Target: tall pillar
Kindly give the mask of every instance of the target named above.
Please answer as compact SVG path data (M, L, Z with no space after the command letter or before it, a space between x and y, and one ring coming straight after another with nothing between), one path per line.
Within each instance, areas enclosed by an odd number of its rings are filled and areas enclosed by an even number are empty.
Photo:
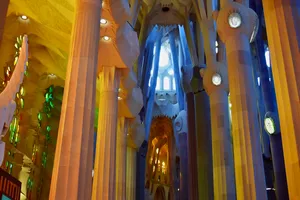
M126 151L127 145L127 135L126 128L127 130L127 125L125 117L119 117L118 119L117 130L116 151L116 200L125 200L126 198L126 155L127 149Z
M227 69L225 65L221 63L213 62L209 67L204 70L204 85L205 89L209 96L210 100L211 125L212 133L212 141L213 163L213 171L214 193L214 200L226 200L236 199L235 187L234 168L233 156L231 140L230 128L228 96L228 80ZM216 77L220 76L220 83L216 82L212 82L213 78L218 78Z
M136 168L136 199L139 200L144 200L145 198L145 176L146 166L145 168L146 160L147 148L148 144L145 140L144 142L137 153Z
M264 200L267 199L263 165L262 154L260 143L258 116L256 105L256 98L254 85L252 77L252 61L249 41L254 39L257 25L257 17L254 11L247 7L239 3L234 2L230 2L221 9L218 13L214 13L217 18L217 30L221 39L225 44L228 63L228 72L230 97L232 104L232 130L234 154L237 199L249 200L256 199Z
M179 141L179 145L180 163L180 200L188 200L188 168L187 164L188 162L187 143L187 134L185 133L181 133L178 135Z
M92 195L92 199L95 200L101 199L102 200L108 200L115 199L115 188L116 184L115 180L116 174L115 175L116 161L116 136L117 130L118 104L118 93L120 78L120 72L118 68L112 67L103 67L102 71L99 78L100 80L100 92L98 125L97 140L96 151L96 155L94 169L93 191Z
M202 78L199 73L199 67L193 67L193 77L191 83L193 89L195 101L195 116L196 120L195 123L196 127L197 151L196 156L197 154L198 179L198 195L200 199L212 200L214 195L213 184L213 174L212 147L212 143L210 117L210 109L209 98L205 91L203 87L203 82Z
M8 8L9 4L9 1L11 0L2 0L0 3L0 48L1 46L4 29L6 18Z
M101 0L76 0L75 19L73 27L71 46L67 71L63 101L58 135L49 199L54 200L78 199L78 200L90 198L91 194L92 176L92 167L91 160L93 147L90 141L93 140L94 106L96 87L96 81L97 63L100 22L99 21L101 9Z
M133 148L129 146L127 146L126 165L126 199L129 200L136 200L136 156L137 154L136 149Z
M188 172L189 170L188 179L188 189L189 199L198 199L198 182L197 161L197 151L196 136L195 115L195 111L194 94L190 85L190 80L188 71L184 71L187 69L182 68L182 86L186 94L187 110L187 125L188 129L187 142L188 164Z
M299 69L300 61L300 52L299 54L300 42L299 37L300 31L299 27L300 19L299 14L300 6L300 2L296 0L277 0L271 1L263 0L263 5L271 59L273 76L275 85L276 96L278 107L283 149L289 196L290 199L300 199L300 191L298 187L300 176L300 145L299 147L300 139L300 125L299 121L300 115L299 101L300 85L300 73Z

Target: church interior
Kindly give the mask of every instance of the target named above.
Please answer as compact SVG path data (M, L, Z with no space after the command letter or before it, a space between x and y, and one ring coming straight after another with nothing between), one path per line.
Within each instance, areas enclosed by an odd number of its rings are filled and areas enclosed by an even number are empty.
M300 0L0 0L0 199L6 200L213 200L300 200L300 190L296 188L300 180Z

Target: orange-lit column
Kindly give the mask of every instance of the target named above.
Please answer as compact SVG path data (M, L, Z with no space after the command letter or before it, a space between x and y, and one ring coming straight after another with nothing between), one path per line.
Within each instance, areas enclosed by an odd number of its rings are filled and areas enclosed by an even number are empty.
M116 148L116 196L115 200L125 200L126 198L126 163L127 143L127 135L126 130L127 128L126 121L125 117L118 117L117 131Z
M91 148L94 148L91 144L93 139L94 133L93 122L94 124L94 107L96 87L96 79L99 35L100 23L99 21L101 9L101 0L76 0L75 17L73 28L71 46L67 71L61 115L58 135L49 199L54 200L63 200L76 199L80 200L89 199L91 195L92 177L92 153Z
M136 199L136 156L137 152L136 149L131 146L127 146L126 165L126 199L129 200L131 199L134 200Z
M289 197L291 200L296 199L300 199L300 191L298 187L300 178L300 127L300 108L299 104L300 88L300 72L299 68L300 64L300 25L300 19L299 15L300 9L300 0L263 0L264 12L269 46L272 64L272 70L274 81L280 121L280 125L284 154L287 179L288 185Z
M247 7L239 3L231 2L224 6L215 16L217 19L217 30L221 40L225 43L228 65L228 73L230 97L232 104L232 129L235 169L237 200L251 200L256 199L263 200L267 199L265 180L259 132L258 115L256 105L256 97L252 73L252 60L249 41L255 36L255 28L258 19L254 11Z
M205 90L209 96L210 100L211 121L212 139L213 165L214 194L214 200L227 200L236 199L235 185L234 170L233 153L232 148L230 130L229 110L228 99L228 80L227 69L225 65L219 62L215 62L208 64L210 65L208 68L202 69L204 73L204 79L203 79Z
M4 29L5 23L8 7L9 3L9 0L1 0L0 5L0 47L1 45Z
M120 80L120 70L114 67L103 67L99 77L100 81L100 93L98 125L97 138L96 151L94 169L93 191L92 196L92 200L110 200L115 199L116 175L116 142L117 128L118 106L118 92Z

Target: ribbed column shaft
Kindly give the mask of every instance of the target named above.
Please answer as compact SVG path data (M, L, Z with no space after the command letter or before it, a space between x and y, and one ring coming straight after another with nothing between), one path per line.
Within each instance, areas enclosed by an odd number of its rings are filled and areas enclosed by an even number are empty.
M187 133L182 133L178 136L179 141L179 145L180 163L180 200L189 200L188 195L188 168L187 164L188 162L187 143Z
M213 162L214 191L214 200L229 200L236 199L235 189L234 166L231 141L230 130L229 112L228 101L228 96L226 91L222 90L218 90L211 93L210 96L211 123L212 133L212 140Z
M195 111L194 98L194 94L191 92L186 94L187 100L187 111L188 131L187 141L188 145L188 168L189 172L188 181L188 188L189 199L191 200L198 199L198 183L197 162L197 150L195 124Z
M128 147L127 146L126 165L126 199L129 200L135 200L136 198L136 151L134 148Z
M299 37L300 31L299 26L300 20L299 16L300 4L299 0L275 0L271 1L263 0L263 5L271 58L272 68L279 114L283 149L289 196L290 199L300 199L300 191L298 187L300 178L300 125L299 121L300 115L299 99L300 89L300 73L299 69L300 63L300 52L299 54L300 42Z
M117 125L118 103L118 93L120 74L117 68L113 67L105 67L104 66L99 78L100 80L100 98L99 105L98 128L97 135L96 154L94 170L94 176L93 187L92 200L110 200L115 199L115 191L116 181L115 177L116 159L116 141Z
M100 23L99 21L101 9L101 0L76 0L75 18L72 35L71 47L65 84L64 96L62 105L60 123L57 141L56 150L51 185L49 199L54 200L78 199L78 200L90 198L91 194L92 174L91 154L92 150L91 139L93 134L95 90L96 86L96 82L97 60Z
M127 142L126 123L126 119L123 117L119 117L118 120L117 136L116 153L116 200L125 200L126 198L126 166Z
M258 199L262 200L266 199L266 190L262 157L259 136L259 126L257 117L258 115L256 105L256 99L254 85L252 78L252 62L249 41L248 37L242 34L237 34L236 37L232 37L228 38L225 44L228 61L228 72L230 96L232 104L232 129L234 153L236 186L237 192L237 199L249 200Z

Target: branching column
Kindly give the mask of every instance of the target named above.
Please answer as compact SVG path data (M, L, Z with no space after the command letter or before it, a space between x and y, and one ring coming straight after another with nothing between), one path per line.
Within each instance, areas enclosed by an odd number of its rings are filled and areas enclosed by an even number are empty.
M227 69L225 65L221 63L212 62L209 67L205 69L204 74L204 86L210 98L211 123L212 135L213 166L214 192L214 200L226 200L236 199L235 187L234 170L233 154L231 141L230 128L229 112L228 99L228 80Z
M116 157L116 140L117 128L118 106L118 92L120 77L120 72L118 68L112 67L103 67L102 71L99 78L100 80L100 93L98 125L96 153L94 172L93 190L92 197L93 200L108 200L115 199L115 189L116 183L115 179Z
M229 90L232 104L232 128L235 168L237 197L238 200L251 200L256 199L263 200L267 199L261 148L260 143L258 117L256 105L256 97L252 75L252 61L249 41L255 37L255 28L257 24L257 17L254 11L247 7L239 3L231 2L221 9L217 16L217 30L221 40L225 43L228 63Z
M126 118L124 117L119 117L118 120L117 132L116 151L116 200L125 200L126 198L126 159L127 135L126 131L127 127Z
M300 115L299 99L300 93L300 73L299 69L300 63L300 41L299 37L300 31L299 25L300 21L299 13L300 7L300 2L297 0L275 0L271 1L263 0L263 5L268 38L272 64L272 68L279 114L281 132L284 154L287 179L289 196L290 199L300 199L300 191L298 187L300 178L300 133L300 125L299 121Z
M99 21L101 9L101 0L76 0L75 19L73 29L71 45L71 51L69 57L62 108L58 135L56 149L50 193L49 199L54 200L59 200L76 199L81 200L90 198L92 185L92 160L94 127L94 107L96 87L96 80L98 47L100 23Z

